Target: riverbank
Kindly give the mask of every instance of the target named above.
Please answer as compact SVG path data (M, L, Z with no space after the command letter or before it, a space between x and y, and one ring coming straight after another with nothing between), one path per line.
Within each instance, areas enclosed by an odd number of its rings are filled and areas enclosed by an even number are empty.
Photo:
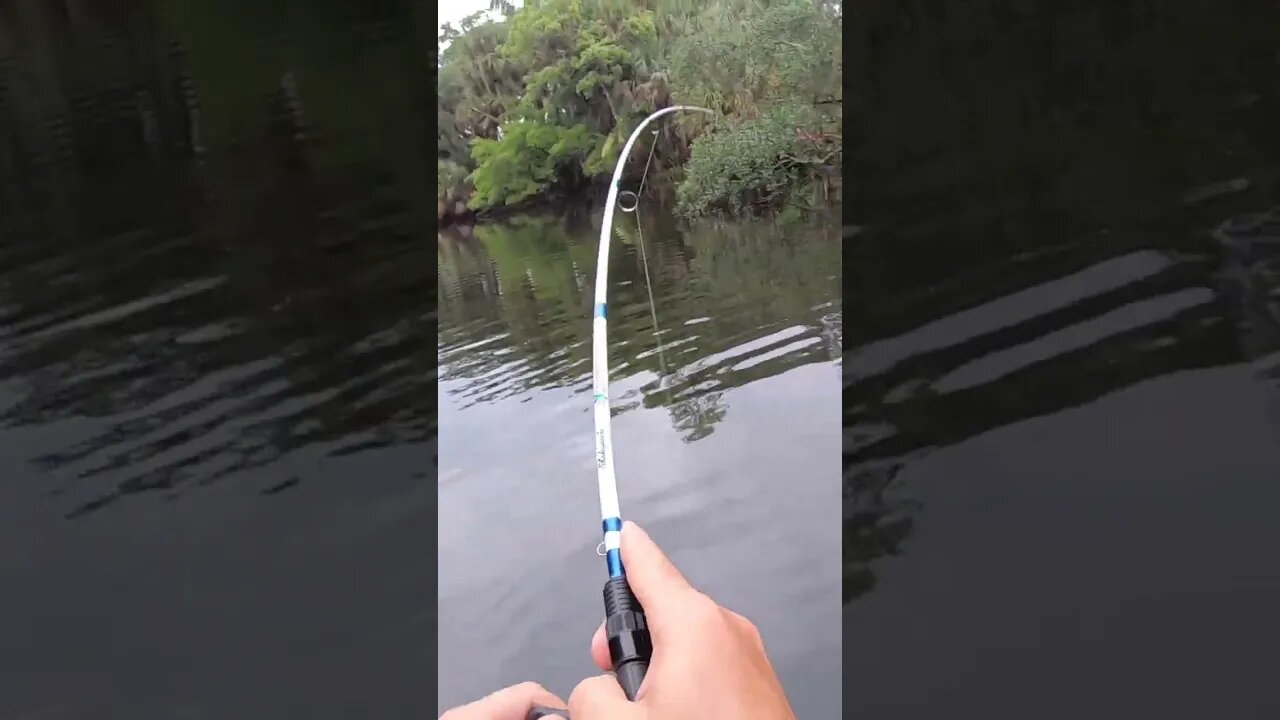
M507 221L514 217L529 215L560 214L577 214L601 210L607 194L608 183L596 182L584 187L575 195L536 196L520 203L473 211L461 204L455 205L457 212L444 212L438 203L437 227L441 229ZM747 202L730 216L743 218L752 217L784 216L837 209L842 205L843 179L838 171L829 171L818 175L810 182L780 197L757 197L755 202ZM647 208L657 208L663 211L672 211L677 207L679 186L668 180L661 180L655 184L646 183L642 204ZM638 187L638 183L624 183L623 189L632 190Z
M483 209L476 211L466 207L465 202L453 201L447 209L438 202L437 226L441 228L463 225L473 225L506 221L516 216L571 212L575 213L602 205L606 191L602 187L592 186L583 189L582 193L576 196L536 196L519 203Z
M510 10L499 20L468 17L458 27L442 26L438 63L438 187L443 188L440 218L492 211L551 196L579 196L581 188L607 184L630 134L653 112L674 105L705 107L713 114L678 113L655 123L628 158L627 178L656 177L677 169L675 202L679 215L735 214L746 208L778 207L816 183L828 191L842 164L841 110L840 4L793 0L762 5L713 2L703 5L659 2L657 7L619 7L607 3L555 1Z

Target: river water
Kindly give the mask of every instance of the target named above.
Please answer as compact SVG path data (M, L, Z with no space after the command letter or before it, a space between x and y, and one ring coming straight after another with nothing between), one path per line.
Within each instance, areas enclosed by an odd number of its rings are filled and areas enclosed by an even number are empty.
M1280 531L1280 346L1280 76L1275 3L1241 3L1225 16L1214 2L868 4L850 28L859 139L849 163L863 181L850 207L862 230L848 242L844 267L850 315L845 358L846 491L844 654L846 716L864 718L1278 717L1280 704L1272 676L1280 637Z
M1280 636L1280 485L1280 74L1275 3L1241 3L1229 14L1213 1L864 3L849 24L853 220L842 265L833 220L755 221L681 228L643 207L644 255L633 216L621 216L611 292L616 444L624 513L643 521L699 585L757 620L801 717L832 717L841 684L850 718L1280 717L1270 672ZM602 578L587 397L589 301L598 217L532 218L439 236L431 258L426 4L307 0L131 3L14 1L0 4L0 717L22 718L430 717L442 707L530 677L564 694L586 673ZM843 389L843 524L835 514L835 395ZM844 305L854 314L840 373Z
M614 443L622 513L644 524L695 585L756 621L801 717L832 717L839 711L840 643L831 630L839 620L838 504L841 323L839 218L829 213L800 218L678 225L661 208L641 206L640 217L618 213L611 261L609 330ZM596 549L600 537L591 409L591 312L600 217L598 213L567 217L533 217L439 235L440 707L444 708L520 680L535 679L563 695L594 670L587 647L602 614L600 594L607 574Z
M8 718L270 718L433 717L435 572L425 555L434 543L432 252L425 166L431 152L420 123L430 100L406 13L348 3L222 3L0 3L0 593L0 716Z

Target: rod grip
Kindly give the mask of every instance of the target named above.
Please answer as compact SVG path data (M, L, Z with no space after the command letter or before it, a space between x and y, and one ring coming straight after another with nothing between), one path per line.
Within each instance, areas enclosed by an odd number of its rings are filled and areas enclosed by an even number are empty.
M628 700L635 700L647 671L652 654L652 643L643 608L631 590L625 577L613 577L606 582L603 593L605 608L605 635L608 645L614 673Z
M634 701L646 675L652 653L652 643L643 609L623 576L608 579L603 592L606 618L605 623L605 633L614 673L628 700ZM539 706L534 706L527 715L525 720L539 720L557 716L570 720L568 710Z

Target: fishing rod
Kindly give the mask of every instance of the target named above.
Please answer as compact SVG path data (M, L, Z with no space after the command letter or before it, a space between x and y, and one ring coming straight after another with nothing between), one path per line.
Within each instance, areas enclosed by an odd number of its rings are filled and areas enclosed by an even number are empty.
M624 168L632 148L646 126L660 116L683 110L714 114L711 109L679 105L661 109L651 114L633 131L624 146L613 174L606 200L597 261L593 319L593 396L597 475L606 562L609 578L604 587L605 631L613 671L628 700L634 701L647 671L652 653L652 643L643 608L629 586L620 552L622 523L614 470L608 390L607 314L608 263L613 218ZM528 720L554 715L565 716L565 711L536 707L529 712Z

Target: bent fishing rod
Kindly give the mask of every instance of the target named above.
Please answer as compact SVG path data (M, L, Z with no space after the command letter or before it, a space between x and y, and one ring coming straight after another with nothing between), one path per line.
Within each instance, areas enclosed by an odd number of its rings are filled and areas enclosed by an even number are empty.
M624 167L634 144L648 124L664 115L683 110L715 114L710 109L678 105L661 109L648 116L631 134L623 148L611 180L606 200L599 244L593 312L593 399L597 476L606 562L609 578L604 586L605 630L613 671L628 700L634 701L647 671L652 653L652 642L643 608L630 588L621 557L621 537L622 523L614 469L608 389L607 298L609 253L613 219ZM554 715L565 716L565 711L538 707L529 712L528 720Z

